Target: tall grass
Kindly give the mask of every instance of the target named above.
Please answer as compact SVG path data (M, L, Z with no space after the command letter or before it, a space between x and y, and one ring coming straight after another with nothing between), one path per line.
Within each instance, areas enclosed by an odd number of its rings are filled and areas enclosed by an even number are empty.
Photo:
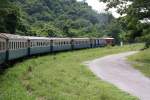
M149 77L150 77L150 49L145 49L147 50L141 51L138 53L129 57L129 60L133 62L134 67L138 69L144 74Z
M128 51L134 50L138 50L144 45L140 44L135 44L133 45L127 45L123 47L115 47L90 49L75 51L65 52L53 54L51 54L44 56L32 58L16 64L11 68L7 69L5 73L1 75L0 76L0 100L136 100L138 99L118 89L114 86L103 81L96 77L87 67L82 64L85 61L111 54Z

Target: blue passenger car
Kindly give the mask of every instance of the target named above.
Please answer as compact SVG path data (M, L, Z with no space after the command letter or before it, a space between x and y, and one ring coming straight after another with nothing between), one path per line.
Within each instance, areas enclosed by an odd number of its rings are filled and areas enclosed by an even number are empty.
M60 51L71 50L72 48L71 44L72 45L71 43L71 39L69 38L52 38L53 42L53 51Z
M73 38L73 48L76 49L89 48L91 47L90 40L89 38Z
M7 54L6 59L9 60L15 59L29 55L28 54L27 45L27 41L29 41L22 36L18 35L6 34L4 34L7 40L8 40L7 43L7 52L8 50Z
M43 53L47 53L51 51L51 39L46 37L37 37L29 36L25 38L29 39L29 47L30 47L28 51L29 51L29 55L39 54Z

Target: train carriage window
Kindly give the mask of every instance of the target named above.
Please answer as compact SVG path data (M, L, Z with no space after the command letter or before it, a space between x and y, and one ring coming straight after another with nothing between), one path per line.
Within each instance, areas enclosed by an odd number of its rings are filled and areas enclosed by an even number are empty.
M40 41L38 46L42 45L41 44Z
M0 49L2 52L3 48L3 41L0 41Z
M17 45L16 41L15 43L14 41L14 51L16 49Z
M19 48L23 47L22 46L20 41L19 44Z
M24 42L21 42L21 48L24 48Z
M23 42L21 42L21 48L23 48Z
M40 46L40 42L38 42L38 46Z
M15 46L14 47L15 50L17 47L17 42L14 42Z
M2 42L2 50L6 49L5 48L5 44L6 43Z
M26 41L25 46L26 47L28 47L28 43Z
M36 42L38 43L38 46L40 46L40 42Z
M23 42L21 42L21 48L23 48Z
M3 42L3 50L5 50L6 49L5 42Z
M42 42L40 42L40 46L42 46Z
M15 48L16 44L17 43L13 42L13 51Z
M18 42L18 50L20 47L20 42Z
M18 42L16 42L16 48L15 49L19 48L18 47Z
M30 44L30 47L32 47L32 42L28 43Z
M3 42L1 40L1 47L0 47L2 51L3 49Z
M18 47L18 42L16 42L16 48L15 49L19 48Z
M12 42L12 51L14 48L14 42Z
M21 42L21 49L23 49L23 42Z
M13 42L11 42L11 50L13 50Z
M20 48L19 47L19 42L17 42L17 46L16 49Z
M32 43L32 47L34 47L34 40Z
M21 42L19 42L19 48L21 48Z
M34 45L35 41L32 42L32 47L36 47Z
M40 42L38 42L38 48L40 46Z
M25 48L24 43L26 42L22 42L22 48Z
M44 46L47 46L47 42L45 40L44 42Z
M31 42L31 47L33 47L33 43L34 41Z
M26 47L25 43L27 42L23 42L23 48L27 48Z
M19 44L18 48L21 48L21 46L20 42L17 43Z
M42 46L46 45L45 44L44 40L42 43Z
M38 42L36 42L36 48L38 46Z
M2 42L2 50L4 50L4 42Z
M10 42L10 50L12 50L12 42Z
M0 52L2 49L2 41L0 41Z
M25 48L25 42L23 42L23 48Z
M40 46L42 46L42 42L40 42Z
M67 43L64 41L63 44L64 45Z
M43 46L43 42L41 42L41 46Z
M15 42L17 43L16 49L20 48L19 47L19 42Z
M1 42L1 50L3 50L3 42Z
M3 50L3 42L1 42L1 50Z
M44 46L47 46L47 42L45 40L44 42Z
M40 46L40 42L38 42L38 46Z
M33 41L32 43L32 47L35 47L36 45L36 41Z
M13 42L13 51L15 48L15 42Z
M0 40L0 52L2 49L2 42Z

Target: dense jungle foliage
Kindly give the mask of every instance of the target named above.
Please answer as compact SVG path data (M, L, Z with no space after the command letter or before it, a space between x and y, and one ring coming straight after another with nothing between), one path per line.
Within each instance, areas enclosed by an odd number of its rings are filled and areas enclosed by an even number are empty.
M93 37L98 37L103 36L103 26L109 24L114 17L111 14L107 13L98 14L89 7L87 3L83 2L78 2L75 0L11 0L13 1L7 0L9 1L2 0L0 4L4 4L8 6L1 6L1 8L4 12L8 13L0 17L1 18L1 22L0 28L1 32L20 33L18 34L29 35L40 35L55 37L86 37L84 36Z

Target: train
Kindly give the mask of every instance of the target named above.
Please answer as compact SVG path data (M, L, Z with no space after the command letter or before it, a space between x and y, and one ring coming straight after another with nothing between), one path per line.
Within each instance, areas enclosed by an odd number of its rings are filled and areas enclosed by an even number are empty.
M5 33L0 33L0 64L5 63L9 62L8 61L24 57L29 56L35 55L37 54L50 53L59 51L74 50L88 48L103 47L107 45L112 45L114 41L114 38L60 38L44 37L26 36L16 35Z

